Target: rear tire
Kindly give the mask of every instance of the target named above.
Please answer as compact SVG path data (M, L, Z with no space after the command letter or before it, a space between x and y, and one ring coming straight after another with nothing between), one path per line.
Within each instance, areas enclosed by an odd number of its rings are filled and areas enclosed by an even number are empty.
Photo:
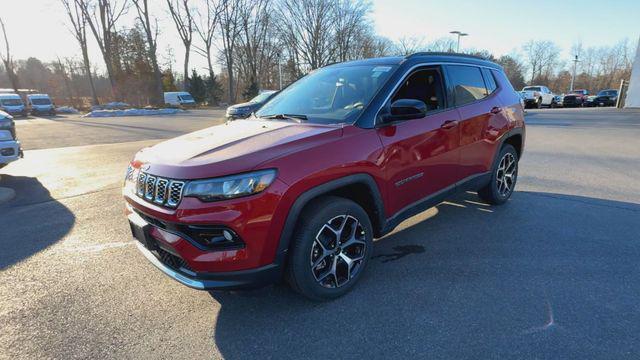
M362 276L373 250L373 234L371 222L366 212L355 202L341 197L327 196L315 200L307 206L300 216L296 230L292 238L287 270L287 279L293 290L314 301L325 301L335 299L349 292Z
M478 194L481 199L492 205L499 205L505 203L510 197L514 190L517 181L518 167L518 155L514 147L509 144L505 144L501 149L493 167L490 182L478 191Z

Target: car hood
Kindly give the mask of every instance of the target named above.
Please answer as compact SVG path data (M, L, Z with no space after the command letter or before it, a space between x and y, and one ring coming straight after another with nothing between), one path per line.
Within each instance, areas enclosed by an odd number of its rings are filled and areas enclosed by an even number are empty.
M249 109L257 107L260 104L253 102L245 102L247 103L242 103L233 105L228 108L231 109L238 110L245 109Z
M147 172L159 176L178 179L193 179L214 177L249 171L266 161L297 151L332 141L342 136L342 125L303 124L285 121L261 120L234 120L232 121L178 137L139 151L134 160Z

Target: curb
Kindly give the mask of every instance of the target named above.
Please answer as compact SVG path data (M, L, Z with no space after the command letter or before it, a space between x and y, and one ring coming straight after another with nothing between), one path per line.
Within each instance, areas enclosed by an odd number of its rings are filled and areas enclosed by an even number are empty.
M11 200L15 197L15 192L13 189L2 187L0 187L0 204L2 204Z

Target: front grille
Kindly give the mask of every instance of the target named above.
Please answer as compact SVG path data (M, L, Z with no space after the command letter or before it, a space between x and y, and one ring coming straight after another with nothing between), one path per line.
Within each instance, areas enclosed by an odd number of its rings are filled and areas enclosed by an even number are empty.
M185 183L184 181L175 180L159 177L142 172L137 175L136 186L136 194L147 201L160 205L172 208L177 207L182 198L182 194Z
M186 261L181 258L170 253L158 247L155 251L158 253L160 261L166 265L176 270L184 269L189 271L194 272L189 266Z

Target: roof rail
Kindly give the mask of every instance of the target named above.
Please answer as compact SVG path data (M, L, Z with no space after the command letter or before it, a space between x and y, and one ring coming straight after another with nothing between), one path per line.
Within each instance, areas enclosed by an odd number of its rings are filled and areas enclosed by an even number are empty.
M459 53L447 52L416 52L405 56L405 59L407 59L419 56L444 56L463 57L482 60L488 60L485 58L480 56L468 54Z

